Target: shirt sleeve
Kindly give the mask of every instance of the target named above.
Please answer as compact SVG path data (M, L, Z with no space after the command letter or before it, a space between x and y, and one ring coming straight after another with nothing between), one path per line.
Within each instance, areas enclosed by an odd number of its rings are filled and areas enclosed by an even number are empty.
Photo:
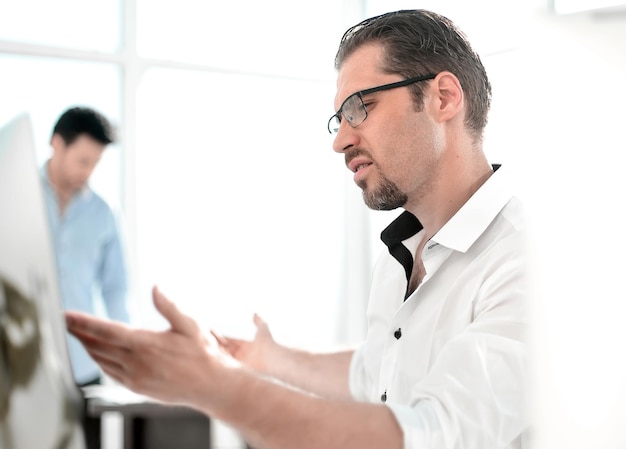
M366 389L367 382L366 377L366 371L364 368L364 353L363 355L364 348L362 344L354 353L351 360L349 371L349 382L350 392L353 398L357 401L364 402L368 400L368 393Z
M119 227L112 212L111 213L110 236L105 243L102 254L102 261L100 273L101 289L101 293L108 316L112 319L125 322L129 322L130 318L127 305L128 280L124 249Z
M526 368L522 345L496 337L472 332L451 343L426 379L414 388L412 405L388 404L404 433L404 449L418 449L487 447L500 448L508 447L525 430L526 420L519 405L525 401L523 394L526 389L519 386L528 380L522 378ZM457 365L460 360L466 366L464 370L451 370L450 366Z
M520 273L509 272L509 276L502 276L486 282L477 296L474 308L476 315L466 329L446 344L422 381L412 387L408 405L388 404L403 431L405 449L436 449L497 448L518 447L517 443L529 426L527 403L530 388L528 351L527 344L528 327L526 303L528 292L518 287L523 284Z

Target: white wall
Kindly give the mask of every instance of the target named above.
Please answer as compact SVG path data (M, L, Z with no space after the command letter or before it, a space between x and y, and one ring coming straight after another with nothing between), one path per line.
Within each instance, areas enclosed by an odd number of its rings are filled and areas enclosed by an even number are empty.
M520 167L519 178L535 222L535 234L541 266L542 296L538 299L535 347L537 389L535 416L537 424L536 449L569 448L623 449L626 445L626 429L623 422L626 410L626 298L623 283L626 266L622 257L626 250L626 219L624 195L626 191L626 146L624 105L626 101L626 15L593 16L586 14L558 17L541 10L530 19L517 50L487 59L494 86L494 104L487 147Z

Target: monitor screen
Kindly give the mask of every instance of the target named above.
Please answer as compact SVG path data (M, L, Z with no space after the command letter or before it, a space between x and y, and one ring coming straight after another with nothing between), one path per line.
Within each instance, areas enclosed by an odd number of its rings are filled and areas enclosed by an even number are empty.
M0 128L0 448L5 449L85 449L85 442L82 424L83 396L74 381L67 349L66 331L57 278L57 272L35 152L31 121L26 113Z

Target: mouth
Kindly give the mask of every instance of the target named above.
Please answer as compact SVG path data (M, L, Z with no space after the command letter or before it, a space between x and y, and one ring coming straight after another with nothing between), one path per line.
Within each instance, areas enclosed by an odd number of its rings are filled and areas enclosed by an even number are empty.
M364 188L365 184L364 183L367 176L368 176L369 168L373 166L373 162L366 160L362 160L358 161L354 160L349 163L348 167L350 171L354 174L353 177L354 182L361 187Z
M363 169L373 164L371 163L362 163L360 164L350 168L353 173L357 173Z
M364 169L374 164L370 158L358 153L354 153L351 157L349 155L346 159L346 165L349 170L355 174Z
M362 150L357 149L349 153L346 153L346 166L354 175L354 181L361 186L365 182L365 178L370 170L367 170L375 165L369 154Z

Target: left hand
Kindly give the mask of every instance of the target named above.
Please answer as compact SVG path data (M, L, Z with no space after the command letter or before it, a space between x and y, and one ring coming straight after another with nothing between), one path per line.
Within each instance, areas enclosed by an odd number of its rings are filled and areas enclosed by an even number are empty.
M269 368L280 362L279 355L275 355L281 352L277 344L273 338L268 325L259 315L254 314L253 319L256 329L256 334L253 340L244 340L236 338L224 336L211 329L211 333L215 338L220 348L224 350L234 358L243 364L257 371L268 374L272 374Z

